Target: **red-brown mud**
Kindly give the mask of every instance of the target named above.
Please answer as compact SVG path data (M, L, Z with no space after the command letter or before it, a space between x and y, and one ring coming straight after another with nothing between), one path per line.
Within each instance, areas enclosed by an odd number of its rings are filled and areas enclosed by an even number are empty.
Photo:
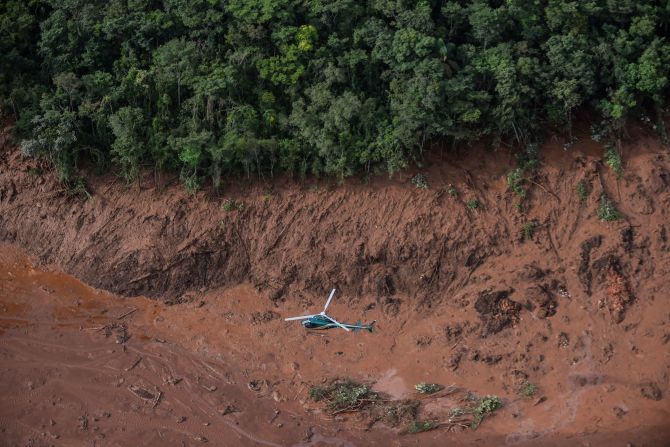
M670 314L668 310L670 153L651 138L641 135L624 147L625 171L620 181L600 162L601 148L586 141L565 152L557 142L546 145L525 214L515 208L516 199L506 189L505 177L513 159L507 153L454 155L427 171L429 190L416 190L407 172L393 180L374 179L370 184L313 182L307 184L250 182L248 186L228 189L223 200L201 192L191 197L175 185L162 190L145 178L141 188L123 186L110 177L89 179L94 198L86 201L67 197L50 174L34 175L34 161L22 160L15 148L5 148L0 161L0 291L2 335L0 432L6 445L174 445L200 445L205 437L213 445L445 445L631 445L663 446L670 442ZM413 386L421 381L453 385L478 395L499 395L506 405L474 431L437 430L416 435L399 435L406 427L368 426L353 413L334 420L308 399L308 386L338 377L352 377L396 398L416 397ZM315 336L281 318L320 309L330 286L340 289L329 313L344 321L377 320L377 332L353 335L337 330ZM420 418L444 421L459 403L447 397L421 399ZM602 223L594 216L602 191L615 200L624 218L614 223ZM85 286L58 271L64 270L99 288L126 295L144 295L158 299L120 297ZM539 387L532 399L518 395L525 381ZM575 191L580 179L592 190L583 204ZM526 222L535 222L533 237L524 241L521 229ZM465 205L473 197L484 206L474 211ZM35 255L36 267L13 246ZM221 204L232 198L239 205L228 211ZM460 192L456 198L449 194L450 183Z

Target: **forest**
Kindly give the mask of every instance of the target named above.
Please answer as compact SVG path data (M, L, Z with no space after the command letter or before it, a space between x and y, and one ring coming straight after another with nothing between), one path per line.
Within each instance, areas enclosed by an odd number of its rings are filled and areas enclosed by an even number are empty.
M593 138L616 139L630 120L644 121L668 142L663 121L668 94L670 3L646 0L485 0L457 1L417 0L6 0L0 3L0 115L14 123L14 137L25 155L44 158L52 164L63 182L73 182L84 163L101 172L112 172L132 184L144 169L175 173L190 192L211 184L216 190L227 176L324 175L340 178L355 175L393 173L412 163L420 162L433 141L446 147L481 140L494 147L504 144L522 148L539 143L550 132L559 132L570 146L577 113L591 116Z

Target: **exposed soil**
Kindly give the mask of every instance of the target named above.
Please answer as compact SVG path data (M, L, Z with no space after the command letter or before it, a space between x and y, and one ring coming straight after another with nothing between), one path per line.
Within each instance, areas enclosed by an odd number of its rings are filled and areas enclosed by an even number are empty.
M597 445L608 443L659 446L670 443L670 351L670 314L668 310L670 154L652 138L640 133L624 148L625 176L618 181L600 161L602 148L586 140L565 152L557 141L543 148L543 162L523 214L504 183L514 158L505 152L493 156L478 148L447 156L425 172L430 188L414 189L409 171L392 180L352 181L266 182L253 179L218 198L204 191L191 197L177 185L156 188L152 175L127 188L112 177L89 177L92 200L69 197L49 173L36 174L34 160L22 160L16 148L3 146L0 162L0 261L1 432L7 445L72 445L95 441L100 445L198 445L207 440L213 445L443 445L447 438L461 445ZM308 387L342 376L369 383L391 399L419 399L412 386L420 382L439 383L479 395L499 395L506 405L473 431L456 425L410 436L405 425L392 428L353 412L333 416L308 398ZM339 289L330 313L346 322L378 320L376 333L352 335L339 330L314 335L281 318L319 310L331 286ZM417 418L445 422L460 404L451 394L421 398ZM594 214L603 191L614 199L625 219L612 223L599 222ZM591 194L581 203L575 188L580 179L590 183ZM518 394L527 381L538 386L531 398ZM536 221L533 238L524 241L522 226ZM89 284L125 297L89 288L57 270L65 271ZM222 204L230 198L242 205L226 212ZM484 205L473 211L465 203L474 197ZM452 184L459 192L457 198L448 193ZM31 262L17 248L35 257Z

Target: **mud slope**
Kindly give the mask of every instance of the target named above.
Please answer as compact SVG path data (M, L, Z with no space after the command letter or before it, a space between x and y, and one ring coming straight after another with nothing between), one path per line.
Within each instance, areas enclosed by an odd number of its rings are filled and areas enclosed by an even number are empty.
M92 285L121 294L177 299L186 292L249 281L274 300L305 291L322 292L336 284L348 297L375 296L381 302L400 295L414 305L430 306L456 299L467 285L478 284L478 289L501 287L499 274L488 276L485 271L513 270L533 277L523 281L529 285L555 280L590 299L604 291L608 272L622 276L632 296L653 277L660 278L668 269L668 206L670 202L670 154L652 139L640 137L624 148L625 172L619 182L600 160L602 149L589 141L564 152L558 144L545 146L542 166L523 215L515 208L515 196L506 190L505 176L514 162L509 153L485 154L475 149L443 161L427 173L430 189L422 190L412 187L409 172L391 181L376 178L369 184L316 182L301 186L291 183L268 186L254 179L242 187L225 189L225 198L213 198L202 192L192 197L175 184L164 191L154 188L152 176L144 179L141 187L125 187L112 177L90 178L93 199L85 201L67 197L51 175L31 175L34 162L22 161L17 149L4 146L0 163L0 240L15 243L46 263L54 263ZM595 216L599 198L604 191L616 201L625 219L612 224L600 223ZM585 181L591 193L583 204L575 193L578 181ZM537 224L531 241L522 241L522 225L531 222ZM465 206L469 199L477 199L483 207L474 211ZM455 186L459 197L449 195L448 184ZM519 289L514 296L518 302L524 290Z

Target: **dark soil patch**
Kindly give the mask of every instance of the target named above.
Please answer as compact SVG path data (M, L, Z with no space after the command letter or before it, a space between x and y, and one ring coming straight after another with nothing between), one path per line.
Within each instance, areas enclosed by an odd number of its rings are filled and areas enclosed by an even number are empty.
M641 395L646 398L651 400L658 401L662 399L662 393L659 387L655 382L649 382L642 385L640 389Z
M503 290L501 291L485 291L480 293L475 303L475 308L484 325L482 336L484 337L491 334L495 334L512 325L519 321L520 304L508 298L512 290Z
M544 318L552 316L556 313L557 302L554 295L546 285L535 285L530 287L526 288L524 296L529 309L534 311L535 315L539 318Z
M602 242L602 235L597 235L583 242L580 247L581 248L580 257L580 263L578 271L579 278L583 285L586 292L590 297L591 293L592 273L590 269L590 262L592 250L601 246Z

